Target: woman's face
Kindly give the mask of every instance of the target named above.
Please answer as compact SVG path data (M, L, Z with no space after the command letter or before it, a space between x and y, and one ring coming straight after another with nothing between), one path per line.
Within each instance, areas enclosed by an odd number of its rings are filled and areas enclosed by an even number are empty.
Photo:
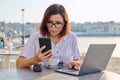
M64 21L62 16L59 14L55 14L57 15L51 15L47 23L47 27L50 34L50 36L54 37L59 36L59 35L62 30L64 25Z

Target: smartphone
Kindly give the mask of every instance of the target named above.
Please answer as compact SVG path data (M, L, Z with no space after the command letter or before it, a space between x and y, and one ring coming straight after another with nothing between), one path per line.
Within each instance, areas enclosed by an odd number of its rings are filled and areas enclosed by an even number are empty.
M49 38L39 38L39 45L41 49L42 46L46 46L46 48L41 52L43 53L51 49L51 39Z

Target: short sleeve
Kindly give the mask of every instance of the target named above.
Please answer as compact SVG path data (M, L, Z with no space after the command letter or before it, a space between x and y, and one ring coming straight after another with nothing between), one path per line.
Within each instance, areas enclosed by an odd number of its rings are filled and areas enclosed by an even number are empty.
M72 37L73 41L73 59L77 59L80 58L80 52L78 47L78 43L77 38L75 34L74 33Z
M37 47L39 47L35 44L38 44L38 37L40 36L36 37L38 34L39 33L35 33L31 35L24 47L20 54L20 56L23 56L27 58L33 57L37 50Z

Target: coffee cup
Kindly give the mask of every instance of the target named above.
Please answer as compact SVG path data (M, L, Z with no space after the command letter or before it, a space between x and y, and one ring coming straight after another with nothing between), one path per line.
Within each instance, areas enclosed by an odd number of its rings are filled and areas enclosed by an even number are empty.
M49 59L49 60L45 62L45 66L48 68L57 68L58 63L59 65L60 59L54 58L53 58Z

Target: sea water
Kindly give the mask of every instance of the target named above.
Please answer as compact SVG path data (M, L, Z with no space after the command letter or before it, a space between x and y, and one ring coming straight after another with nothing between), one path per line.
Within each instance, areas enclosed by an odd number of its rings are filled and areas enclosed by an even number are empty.
M103 37L104 36L100 37L89 37L85 36L87 37L80 36L76 38L78 39L78 45L81 53L86 53L90 44L117 44L113 52L113 55L111 56L116 57L120 57L120 36L116 37L105 37L107 36Z

